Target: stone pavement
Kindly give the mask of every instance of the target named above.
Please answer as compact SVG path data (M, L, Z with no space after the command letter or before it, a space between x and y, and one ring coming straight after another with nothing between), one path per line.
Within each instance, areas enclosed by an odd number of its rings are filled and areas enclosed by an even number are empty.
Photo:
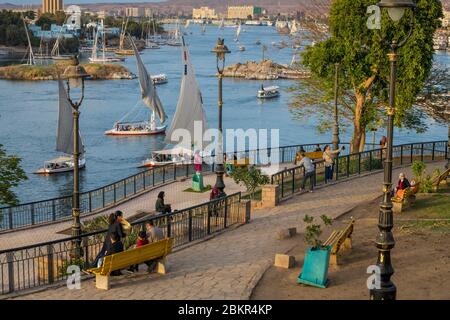
M373 200L380 196L383 173L379 173L346 181L319 189L314 192L295 196L273 209L255 211L249 224L224 232L211 239L175 252L168 257L170 265L168 274L164 276L155 274L149 275L143 274L113 278L111 291L103 291L96 289L92 280L83 281L81 290L68 290L65 286L18 297L20 299L219 299L249 299L253 289L267 268L272 264L276 253L286 253L300 240L299 236L279 241L276 236L276 228L297 227L300 232L303 226L302 218L306 214L317 217L323 214L336 218L362 203ZM401 170L410 175L410 168L393 170L395 178ZM430 170L445 165L441 163L427 164ZM378 216L378 212L373 212L374 219ZM373 230L375 238L377 230Z
M187 192L182 192L191 186L191 178L184 181L177 181L154 189L113 207L81 219L81 221L119 210L123 211L125 218L135 215L138 210L154 211L154 206L157 196L160 191L165 191L165 202L171 205L173 210L178 209L178 210L190 207L194 205L209 201L209 196L210 192L199 193ZM1 234L0 235L0 250L17 247L25 246L48 241L67 238L67 234L58 233L71 227L71 221L64 221L58 223ZM228 195L241 191L245 191L245 188L238 185L230 178L224 177ZM204 185L214 185L216 177L214 174L204 175Z

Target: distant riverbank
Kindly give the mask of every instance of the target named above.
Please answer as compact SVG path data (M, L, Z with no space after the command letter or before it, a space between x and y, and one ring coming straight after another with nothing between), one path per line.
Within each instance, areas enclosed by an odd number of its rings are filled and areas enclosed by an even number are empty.
M249 61L245 63L239 63L226 67L223 74L226 77L244 78L248 80L266 80L289 79L293 80L306 78L310 76L308 71L296 69L289 66L275 63L270 60L266 60L258 62L254 61Z
M54 80L58 79L58 75L62 74L65 68L65 64L53 64L49 65L36 65L32 66L26 65L16 65L0 67L0 79L15 80L37 81L44 80ZM126 69L123 65L116 64L82 64L85 69L90 76L92 80L104 80L127 79L132 79L136 76Z

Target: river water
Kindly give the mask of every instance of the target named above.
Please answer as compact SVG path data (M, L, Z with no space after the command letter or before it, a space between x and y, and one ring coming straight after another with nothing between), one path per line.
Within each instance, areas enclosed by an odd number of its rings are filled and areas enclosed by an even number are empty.
M72 177L71 173L44 177L31 174L46 161L59 155L55 150L55 139L57 119L57 81L23 82L0 80L0 143L6 147L8 153L20 156L29 179L16 188L20 201L27 202L69 195L72 189ZM105 185L138 172L137 165L149 156L151 151L162 149L164 145L162 136L132 137L110 137L102 134L133 108L142 117L149 114L140 100L139 84L136 80L90 81L86 83L85 99L81 108L80 127L86 150L87 167L81 173L80 188L85 191ZM271 128L280 130L280 145L302 144L331 141L331 134L319 135L315 129L316 120L312 117L306 121L295 120L288 106L291 94L283 90L280 97L263 103L257 100L256 94L261 82L225 78L224 84L223 128ZM215 77L215 56L210 52L219 36L223 37L232 53L227 56L226 64L262 59L261 47L255 44L258 39L269 48L265 56L279 63L290 63L293 52L292 48L276 49L270 43L283 40L272 27L244 27L240 42L246 46L246 52L239 52L237 45L233 40L236 29L230 27L220 32L216 26L208 26L205 34L201 35L199 26L191 26L189 32L193 33L186 36L198 81L201 89L209 127L217 126L217 81ZM157 87L170 122L176 106L182 69L180 48L165 46L158 50L147 50L142 53L143 60L151 74L167 73L169 83ZM395 143L403 143L447 138L447 129L430 121L430 129L421 135L404 130L396 130ZM285 90L295 82L281 80L273 82L265 81L264 85L276 84ZM129 57L123 64L132 72L136 72L135 58ZM441 64L450 64L450 55L444 53L435 55ZM342 133L341 141L349 141L351 132ZM383 133L378 132L377 141Z

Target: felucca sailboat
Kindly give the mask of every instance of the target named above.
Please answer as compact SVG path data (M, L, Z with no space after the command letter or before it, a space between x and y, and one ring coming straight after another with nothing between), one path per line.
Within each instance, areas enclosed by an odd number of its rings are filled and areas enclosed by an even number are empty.
M152 152L152 158L145 160L140 167L150 167L168 164L189 164L193 162L194 152L191 147L197 144L195 140L194 129L196 122L202 126L202 132L205 132L207 128L206 116L203 108L203 102L201 93L195 77L194 69L190 59L188 48L182 36L182 48L183 72L178 102L174 116L169 129L166 135L165 142L168 144L178 144L177 135L173 135L177 129L187 130L191 137L191 141L187 141L183 140L184 145L172 149L168 149Z
M131 122L117 122L113 129L105 132L106 135L119 135L123 136L140 135L150 135L161 134L165 132L166 127L165 125L157 126L156 121L156 115L160 119L161 125L166 121L166 115L163 106L157 94L155 85L146 68L135 44L131 37L128 37L134 51L136 58L138 74L142 97L142 99L146 106L152 110L152 114L149 121Z
M62 156L45 162L44 167L35 172L38 174L52 174L73 171L74 167L73 155L73 148L74 134L72 108L68 101L66 92L62 80L58 80L59 94L59 110L57 134L56 150L66 154L66 156ZM80 155L78 168L84 168L86 162L84 156L85 150L79 131L78 133L79 149L78 151Z

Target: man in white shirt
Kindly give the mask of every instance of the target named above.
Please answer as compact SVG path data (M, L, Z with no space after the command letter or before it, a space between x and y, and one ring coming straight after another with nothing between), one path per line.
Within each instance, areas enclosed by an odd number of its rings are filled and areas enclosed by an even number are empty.
M314 183L315 177L315 166L313 162L310 158L306 157L304 153L301 153L299 157L300 159L298 165L304 167L305 171L304 177L302 183L301 190L302 192L305 188L306 182L308 178L309 180L309 192L313 192Z

